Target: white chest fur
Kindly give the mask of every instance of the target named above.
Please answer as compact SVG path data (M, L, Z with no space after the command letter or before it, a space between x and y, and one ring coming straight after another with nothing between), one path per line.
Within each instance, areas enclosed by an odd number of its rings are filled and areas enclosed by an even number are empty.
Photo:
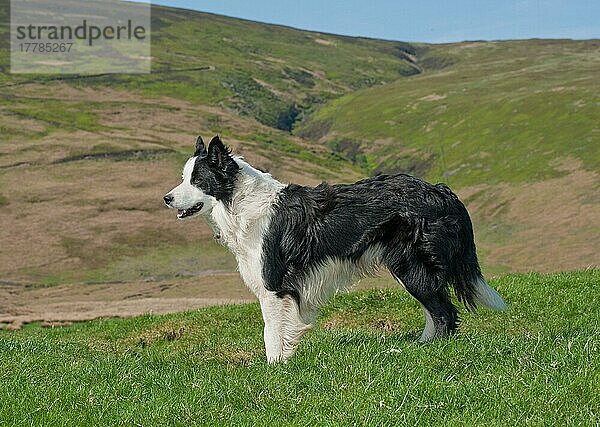
M271 220L273 205L276 201L278 193L285 185L274 179L268 174L258 171L237 157L236 160L241 169L234 193L230 204L217 203L211 214L212 219L220 231L222 241L236 257L240 274L247 285L254 294L259 297L266 291L262 276L262 243Z

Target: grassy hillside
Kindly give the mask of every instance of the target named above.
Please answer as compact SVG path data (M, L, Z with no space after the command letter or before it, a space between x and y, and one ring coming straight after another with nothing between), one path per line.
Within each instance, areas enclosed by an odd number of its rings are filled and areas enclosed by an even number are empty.
M598 243L588 237L599 231L597 103L593 77L598 64L598 42L536 41L427 45L336 36L188 11L153 6L153 74L146 75L72 76L10 75L7 40L8 0L0 1L0 143L0 280L19 285L160 280L232 272L234 260L212 241L211 233L201 220L179 222L162 205L162 195L175 185L196 134L218 134L251 162L284 180L314 185L320 181L347 182L381 171L403 171L450 183L461 194L473 216L486 274L514 271L575 269L597 264Z
M269 126L289 130L297 115L317 101L324 101L354 90L396 80L400 77L417 73L418 69L412 62L410 53L414 52L414 47L407 43L355 38L309 32L204 13L153 6L152 11L152 74L144 76L134 75L95 76L77 79L74 83L97 88L127 89L146 96L154 97L163 95L206 105L225 106L237 113L250 116ZM2 55L0 65L5 72L0 78L0 82L23 83L31 81L31 76L11 76L7 74L9 64L8 55ZM2 0L1 20L5 21L8 1ZM53 81L57 76L35 77L35 81Z
M0 0L0 133L0 218L1 222L0 279L18 283L51 284L69 282L149 280L233 269L231 259L212 242L210 232L201 221L179 222L162 206L161 196L177 183L183 162L190 155L196 134L208 136L218 133L247 159L285 180L307 183L361 178L361 171L326 147L313 146L285 131L315 104L360 88L395 80L416 70L405 52L412 47L403 43L351 38L313 33L195 12L153 7L152 75L68 76L10 75L7 39L8 0Z
M423 323L420 307L401 290L371 291L340 296L327 306L319 320L320 327L307 335L295 357L287 365L267 366L262 345L262 323L258 304L217 307L185 313L120 320L110 319L83 323L64 328L42 329L35 324L16 332L0 332L0 357L4 366L0 374L0 418L13 425L172 425L238 424L243 425L509 425L596 425L600 420L600 400L596 389L600 379L600 270L554 275L510 275L491 282L508 301L509 312L465 314L459 335L430 345L415 344Z
M600 234L600 179L599 88L596 75L600 65L600 41L540 40L498 42L469 42L447 45L417 45L417 56L424 69L424 73L383 86L360 90L327 103L295 129L297 134L331 148L369 174L379 173L410 172L435 182L446 182L462 196L474 218L476 233L486 265L496 271L559 270L598 264L599 242L587 236Z
M0 0L0 361L0 425L222 424L266 425L288 420L288 424L467 425L547 424L588 425L599 424L600 270L555 274L507 275L491 281L511 306L507 313L465 313L459 335L427 346L414 344L424 323L419 306L399 288L364 291L338 297L325 308L318 323L288 365L266 366L262 340L262 322L258 304L216 307L178 314L97 320L49 330L34 322L17 331L1 330L39 319L54 321L88 319L90 313L138 313L162 297L165 311L180 309L193 298L247 299L231 256L212 240L212 234L200 219L180 222L162 204L162 195L176 185L197 133L209 137L216 133L251 162L285 181L313 184L322 181L347 182L380 172L410 172L434 181L446 181L457 190L471 212L486 276L511 271L556 271L598 266L600 210L597 71L600 60L599 41L539 40L428 45L335 36L195 12L153 6L153 71L151 75L55 76L8 74L8 0ZM386 288L392 282L384 276L362 285ZM77 306L77 314L59 314Z
M421 47L426 65L429 58L452 58L453 63L439 70L433 69L408 79L402 79L385 86L357 91L328 103L303 123L298 132L330 145L370 173L411 170L432 180L447 181L458 187L487 183L492 184L533 182L565 175L562 165L567 158L578 160L584 170L596 171L600 169L600 145L598 137L598 85L595 73L600 67L600 41L529 40L524 41L468 43Z

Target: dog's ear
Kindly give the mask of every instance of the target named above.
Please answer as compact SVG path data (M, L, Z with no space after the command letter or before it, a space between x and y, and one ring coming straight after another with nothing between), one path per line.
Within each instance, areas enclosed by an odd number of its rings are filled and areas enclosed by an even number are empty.
M213 164L219 168L224 170L227 169L228 163L232 161L230 154L230 149L223 144L218 135L211 139L208 150L208 158L209 162Z
M208 154L202 138L201 136L198 136L196 140L196 144L194 156L206 157Z

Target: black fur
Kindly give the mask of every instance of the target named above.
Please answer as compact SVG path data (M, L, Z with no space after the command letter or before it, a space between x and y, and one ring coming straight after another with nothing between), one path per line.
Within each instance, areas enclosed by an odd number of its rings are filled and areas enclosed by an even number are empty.
M300 303L300 280L307 271L329 258L357 261L370 246L378 244L383 247L382 262L396 278L402 281L408 291L429 310L440 335L451 332L456 328L458 321L457 310L449 299L448 284L452 285L458 298L469 308L474 308L474 285L481 276L476 254L471 221L465 207L451 190L443 184L432 185L412 176L401 174L391 176L383 175L363 180L351 185L329 185L324 183L314 188L290 185L283 189L274 208L274 214L263 243L263 274L267 288L280 296L291 295Z
M208 155L203 140L201 136L198 136L196 142L196 147L195 151L194 156L205 157Z
M197 138L195 156L197 156L191 178L191 183L206 193L227 204L230 203L239 169L238 165L232 157L230 149L223 144L217 135L210 141L208 151L206 151L201 137Z

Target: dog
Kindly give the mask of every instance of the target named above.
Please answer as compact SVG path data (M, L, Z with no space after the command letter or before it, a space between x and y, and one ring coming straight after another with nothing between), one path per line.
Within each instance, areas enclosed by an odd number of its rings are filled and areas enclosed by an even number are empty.
M165 205L176 210L178 219L203 216L219 240L235 255L241 277L260 302L264 324L264 341L268 363L287 361L293 354L301 338L314 324L318 309L335 293L350 286L356 278L375 272L380 266L386 267L392 275L420 304L425 316L425 326L419 341L426 342L452 334L459 324L458 310L450 298L449 287L453 288L458 300L470 311L480 306L503 311L506 306L501 296L487 284L481 273L477 258L471 221L465 206L445 184L433 185L407 174L380 175L350 184L329 185L325 183L312 187L281 183L270 175L251 166L225 146L218 135L206 147L201 137L197 137L194 155L185 163L181 183L164 196Z

